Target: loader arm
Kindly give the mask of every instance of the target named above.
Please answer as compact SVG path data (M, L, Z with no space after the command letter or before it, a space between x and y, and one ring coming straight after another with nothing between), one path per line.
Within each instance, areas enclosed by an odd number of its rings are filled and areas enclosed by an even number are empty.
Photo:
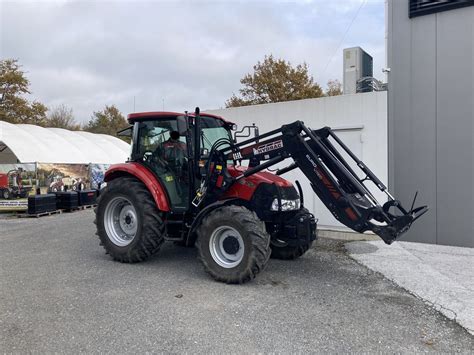
M213 169L213 178L204 179L193 204L198 205L208 192L216 191L215 184L221 192L240 179L249 176L290 158L294 161L288 166L275 172L280 175L297 168L308 178L314 191L338 221L357 232L371 231L380 236L389 245L410 228L411 224L428 210L427 206L405 209L400 202L392 197L387 188L363 162L359 160L328 126L318 130L311 130L299 120L280 128L236 144L228 144L225 148L211 149L209 160L219 169ZM226 160L242 161L249 160L249 168L239 176L233 177L225 173ZM366 186L368 182L373 183L388 196L388 201L381 205ZM354 161L363 178L358 175L341 154L343 151Z

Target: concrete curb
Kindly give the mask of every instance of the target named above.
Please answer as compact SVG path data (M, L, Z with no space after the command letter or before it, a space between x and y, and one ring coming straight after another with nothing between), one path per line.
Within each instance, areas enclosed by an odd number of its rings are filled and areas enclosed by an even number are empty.
M337 230L331 230L322 228L318 228L318 237L330 239L342 240L347 241L370 241L381 240L378 236L374 234L365 234L357 233L349 231Z

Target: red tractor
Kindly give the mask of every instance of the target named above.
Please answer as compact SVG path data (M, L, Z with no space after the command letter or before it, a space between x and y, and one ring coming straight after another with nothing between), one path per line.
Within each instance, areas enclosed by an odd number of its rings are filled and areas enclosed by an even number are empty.
M111 166L105 174L106 188L101 192L96 213L97 233L104 248L115 260L127 263L143 261L157 252L165 241L174 241L187 246L197 245L199 258L206 271L216 280L228 283L242 283L253 279L266 265L270 257L282 259L293 259L302 256L316 239L316 219L304 206L302 190L298 182L294 185L280 176L298 167L308 179L314 191L332 213L339 221L357 232L372 231L389 244L409 229L412 223L428 210L426 206L406 210L388 192L384 185L339 139L329 127L311 131L300 120L261 135L256 131L256 136L237 144L230 131L236 126L220 117L209 114L200 114L198 107L194 114L165 112L134 113L127 117L131 127L126 130L133 138L131 158L128 162ZM364 184L370 181L387 194L389 201L381 206ZM353 159L365 177L361 179L342 156L336 145ZM269 167L291 158L291 164L274 172L265 171Z
M27 197L29 192L33 188L30 186L24 186L21 174L23 173L23 169L21 168L11 170L6 173L0 173L0 197L4 199L23 198Z

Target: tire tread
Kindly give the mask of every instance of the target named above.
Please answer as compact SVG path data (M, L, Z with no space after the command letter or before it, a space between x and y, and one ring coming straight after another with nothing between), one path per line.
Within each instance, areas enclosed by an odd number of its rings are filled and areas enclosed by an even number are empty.
M98 207L95 208L96 216L94 222L97 226L97 230L96 235L99 235L100 244L106 250L106 254L110 254L114 260L124 263L134 263L143 261L152 255L158 252L165 240L165 225L163 222L162 213L158 210L152 197L145 185L135 178L123 177L111 181L100 195L98 199ZM141 233L134 238L138 238L137 242L130 244L126 253L116 253L110 243L102 224L97 223L97 215L98 210L101 206L101 199L115 191L128 191L138 196L143 208L143 217Z
M242 206L231 205L221 207L206 216L197 231L198 237L196 242L196 246L198 250L198 258L201 262L206 272L215 279L219 281L231 284L238 283L244 283L254 279L259 272L264 270L267 264L271 254L270 243L270 237L266 231L265 225L258 217L256 213ZM244 224L250 238L252 245L250 257L244 269L235 275L226 275L218 273L212 266L213 260L209 260L202 251L206 246L201 243L211 228L211 223L217 220L224 222L227 220L237 220Z

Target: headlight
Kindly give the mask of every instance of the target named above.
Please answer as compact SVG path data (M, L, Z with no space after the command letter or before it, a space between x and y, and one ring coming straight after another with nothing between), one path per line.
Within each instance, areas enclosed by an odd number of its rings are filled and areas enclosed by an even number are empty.
M296 210L300 208L300 200L298 199L290 200L282 199L281 202L281 211L285 211ZM270 211L278 211L279 209L278 199L274 199L271 205Z

